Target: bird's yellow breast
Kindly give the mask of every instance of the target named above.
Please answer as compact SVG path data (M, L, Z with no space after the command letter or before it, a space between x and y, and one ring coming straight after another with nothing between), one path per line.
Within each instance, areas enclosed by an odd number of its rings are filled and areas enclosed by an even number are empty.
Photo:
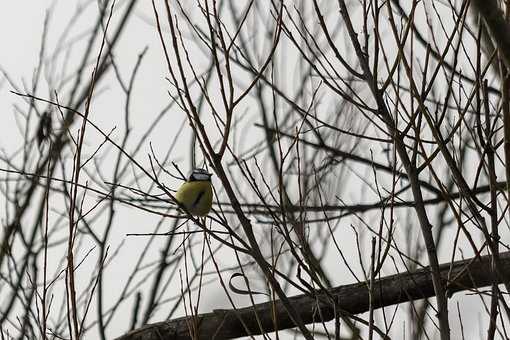
M176 193L175 196L176 200L184 206L188 211L190 213L195 216L204 216L208 214L212 205L212 187L210 181L191 181L183 183Z

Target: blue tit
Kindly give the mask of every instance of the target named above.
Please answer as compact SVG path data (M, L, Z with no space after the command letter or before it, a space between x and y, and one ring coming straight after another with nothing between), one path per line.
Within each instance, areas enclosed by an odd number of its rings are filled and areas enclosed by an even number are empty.
M189 213L194 216L205 216L211 211L213 194L212 189L211 178L212 174L203 169L194 169L186 182L182 184L175 194L175 199L186 208Z

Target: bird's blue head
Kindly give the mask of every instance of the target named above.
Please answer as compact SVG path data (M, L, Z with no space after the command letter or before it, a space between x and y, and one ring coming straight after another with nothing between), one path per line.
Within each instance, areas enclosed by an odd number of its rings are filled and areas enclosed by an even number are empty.
M212 174L207 171L207 170L199 168L195 168L197 169L193 169L189 177L188 181L210 181Z

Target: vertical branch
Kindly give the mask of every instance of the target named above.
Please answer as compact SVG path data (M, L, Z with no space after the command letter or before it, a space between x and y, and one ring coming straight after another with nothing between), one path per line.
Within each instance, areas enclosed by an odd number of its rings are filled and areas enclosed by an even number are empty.
M71 309L70 312L70 318L72 322L71 335L71 339L78 340L81 332L78 325L78 316L76 292L74 257L75 227L77 230L77 221L75 224L75 210L77 206L79 182L82 167L81 160L81 156L90 109L94 89L96 82L96 75L98 70L102 52L105 45L107 32L110 21L113 14L113 9L115 4L115 0L111 4L110 12L105 29L103 34L103 38L97 58L95 67L92 73L92 78L86 103L81 128L78 134L78 138L74 160L70 202L69 219L67 261L67 269L68 297ZM104 334L104 329L100 328L100 333Z
M46 204L46 208L44 228L44 237L43 235L44 243L43 266L43 290L41 299L42 319L42 323L41 327L43 340L47 339L46 329L47 331L47 312L46 307L47 301L46 301L48 290L47 276L48 274L48 239L49 217L49 200L51 184L50 170L51 168L51 162L48 162L47 175L46 195L45 200ZM49 306L48 309L49 312Z
M368 339L371 340L373 339L374 323L374 307L373 305L374 295L375 265L375 255L376 239L377 238L373 237L371 243L371 256L370 271L369 288L368 286L369 292L369 320Z
M450 331L448 317L448 307L447 300L439 269L439 265L435 243L432 232L432 226L430 222L424 205L422 193L418 180L418 173L416 167L413 167L408 155L400 133L384 102L382 95L378 87L377 79L374 79L365 56L357 39L357 35L354 29L344 0L338 0L341 15L347 27L348 33L361 66L366 81L377 104L379 114L384 121L393 138L395 147L409 178L413 195L416 203L415 209L420 225L431 269L434 288L438 309L437 318L439 319L441 340L450 340Z
M502 107L503 119L504 141L505 170L506 180L506 188L507 196L510 197L509 192L510 194L510 73L506 72L503 72L504 77L502 80ZM507 207L510 207L510 202L507 202Z
M493 137L490 114L490 101L488 91L487 80L484 80L482 90L484 95L483 99L485 115L485 141L482 140L482 147L483 145L487 156L487 165L490 189L490 210L491 232L492 242L494 242L491 265L492 276L496 277L497 273L497 269L496 265L499 259L499 236L498 227L497 192L496 184L497 180L495 166L495 149L492 141ZM493 282L491 289L491 300L488 333L487 340L493 340L494 338L497 325L498 307L498 302L500 298L499 288L497 282Z

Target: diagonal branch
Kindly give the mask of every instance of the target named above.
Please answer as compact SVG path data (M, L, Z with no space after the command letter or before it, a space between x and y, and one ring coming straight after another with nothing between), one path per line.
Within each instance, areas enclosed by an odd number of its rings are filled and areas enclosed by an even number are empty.
M244 336L262 334L257 321L260 321L265 333L275 331L275 324L281 330L296 327L280 301L270 301L252 306L235 310L220 310L195 316L199 319L198 339L209 339L213 337L221 339L229 339ZM385 277L375 281L373 286L372 307L378 308L434 296L434 289L430 272L430 266L413 272L406 272ZM494 282L501 283L501 276L493 276L491 270L491 256L484 257L442 264L439 269L443 283L446 287L449 298L454 293L459 291L475 289L490 285ZM183 340L191 339L188 329L186 317L152 324L127 333L115 340ZM315 296L301 295L288 298L295 311L299 311L301 318L305 323L326 322L334 319L334 306L330 303L331 299L323 293ZM329 293L338 301L338 307L346 315L363 313L369 311L369 292L367 282L341 286L331 289ZM510 271L510 252L500 253L501 264L506 274ZM278 319L277 323L272 320L273 309Z

